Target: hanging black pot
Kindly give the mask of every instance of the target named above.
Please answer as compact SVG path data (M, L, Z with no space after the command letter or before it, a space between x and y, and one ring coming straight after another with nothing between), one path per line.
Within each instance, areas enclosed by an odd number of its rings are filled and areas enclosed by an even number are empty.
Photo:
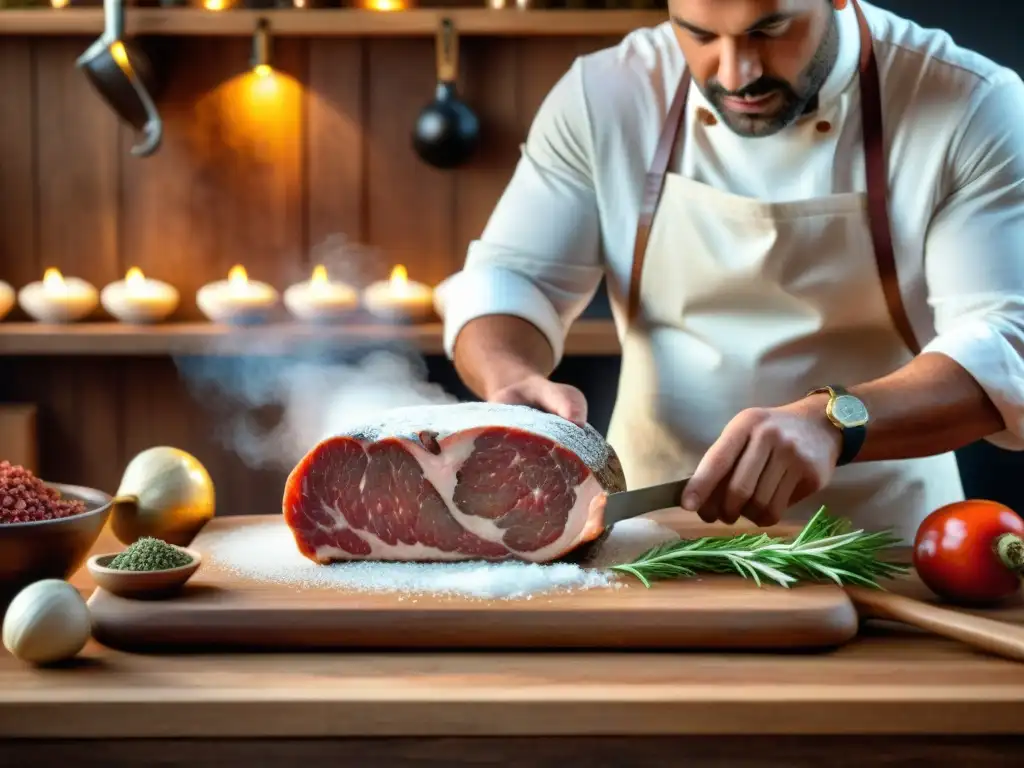
M139 157L149 156L157 150L162 139L163 124L151 95L157 88L157 77L151 58L137 42L124 40L124 0L104 0L105 28L103 34L77 59L76 66L84 72L92 85L121 119L143 134L142 141L132 146L131 153Z
M458 37L450 18L443 18L437 38L437 82L434 101L424 108L417 119L413 134L413 146L420 158L427 163L438 168L449 169L464 164L475 151L479 142L480 126L476 115L458 96L456 84L458 69Z

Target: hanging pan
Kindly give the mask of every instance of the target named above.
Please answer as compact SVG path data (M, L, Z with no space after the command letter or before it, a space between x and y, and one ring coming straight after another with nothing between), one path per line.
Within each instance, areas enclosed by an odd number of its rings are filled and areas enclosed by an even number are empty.
M76 66L83 71L93 86L121 119L143 134L143 139L132 147L131 154L140 157L150 156L158 149L162 138L162 122L151 95L157 88L157 77L151 58L137 42L124 40L124 0L104 0L105 28L103 34L77 59Z
M413 135L413 147L423 161L438 168L449 169L463 164L470 158L478 144L480 129L478 117L458 96L456 84L458 69L458 37L451 18L443 18L437 36L437 82L434 100L422 110L416 122Z

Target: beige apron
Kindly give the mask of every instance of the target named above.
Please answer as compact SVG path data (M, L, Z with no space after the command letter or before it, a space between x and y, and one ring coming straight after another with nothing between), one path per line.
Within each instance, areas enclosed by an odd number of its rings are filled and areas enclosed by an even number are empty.
M891 373L908 362L919 350L900 297L887 212L887 188L878 74L869 31L860 8L854 3L861 29L860 85L867 191L792 202L769 203L728 193L666 171L685 117L690 78L686 71L670 108L646 182L627 303L627 321L618 394L608 438L619 453L630 489L672 480L690 474L729 421L746 407L782 405L800 399L809 389L827 384L852 385ZM829 487L789 509L785 519L802 523L822 505L866 528L891 527L910 540L922 518L940 505L964 498L955 457L952 453L921 459L856 463L838 468Z

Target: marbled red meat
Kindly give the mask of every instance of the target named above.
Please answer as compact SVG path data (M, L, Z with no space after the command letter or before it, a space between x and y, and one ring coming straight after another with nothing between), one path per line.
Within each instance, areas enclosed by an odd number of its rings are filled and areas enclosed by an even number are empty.
M397 408L377 420L324 440L307 453L287 477L282 510L301 553L319 563L348 560L405 560L430 561L519 559L537 562L552 561L603 534L603 494L625 489L624 476L615 453L597 431L527 407L478 403Z

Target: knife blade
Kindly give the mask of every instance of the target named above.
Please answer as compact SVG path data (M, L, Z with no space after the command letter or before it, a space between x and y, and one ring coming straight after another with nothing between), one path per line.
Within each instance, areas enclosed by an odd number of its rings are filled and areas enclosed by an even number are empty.
M683 479L637 489L608 494L606 498L604 513L604 527L608 528L620 521L658 510L680 506L682 493L690 478Z

